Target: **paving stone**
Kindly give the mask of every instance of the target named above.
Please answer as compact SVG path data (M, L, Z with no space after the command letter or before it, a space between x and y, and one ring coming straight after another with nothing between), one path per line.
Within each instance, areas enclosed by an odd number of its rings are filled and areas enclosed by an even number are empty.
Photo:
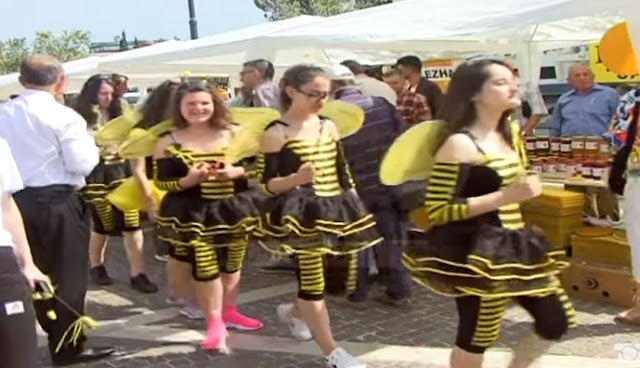
M455 338L457 323L455 304L452 299L436 295L414 285L411 307L405 311L371 302L367 310L354 310L341 306L336 297L327 297L335 340L423 347L450 347ZM213 366L219 368L234 367L280 368L324 368L321 358L306 355L242 351L229 356L220 356L194 350L192 345L185 354L179 348L154 341L145 341L97 337L90 340L95 345L121 345L127 355L78 367L106 368L145 367L178 368ZM133 291L128 284L129 277L128 266L120 239L113 238L107 251L107 267L116 284L106 289L91 287L88 300L88 314L100 320L128 318L139 316L144 309L154 311L166 309L166 284L164 274L164 264L153 260L153 248L146 246L147 273L151 279L159 284L161 290L158 294L144 295ZM579 327L570 331L562 341L551 349L551 354L591 357L616 358L618 353L613 349L616 343L640 343L640 328L613 323L613 318L622 309L596 303L574 300ZM262 320L266 327L252 334L273 337L289 337L288 328L277 320L275 310L279 304L292 302L296 296L292 295L278 295L239 306L243 313ZM259 266L268 260L268 256L256 248L250 250L241 286L243 292L289 283L295 280L293 275L274 275L259 272ZM515 304L506 311L500 338L494 348L504 350L512 346L518 338L532 330L532 321L525 311ZM204 321L190 321L178 315L147 324L152 325L205 331ZM373 363L367 366L375 368L441 368L418 362L409 364ZM41 350L41 367L47 367L48 359L46 351ZM134 354L151 350L162 353L156 356Z

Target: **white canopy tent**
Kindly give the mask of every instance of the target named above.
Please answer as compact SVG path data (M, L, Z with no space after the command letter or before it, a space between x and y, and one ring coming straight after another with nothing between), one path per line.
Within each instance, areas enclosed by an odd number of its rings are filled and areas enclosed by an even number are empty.
M219 42L200 47L187 43L188 48L179 52L169 52L136 59L135 63L139 66L152 64L163 71L183 70L200 66L216 67L221 60L241 62L254 57L264 57L283 67L300 62L311 62L319 64L336 63L346 58L357 58L365 64L364 55L370 55L377 61L393 61L397 55L415 53L419 55L451 56L463 53L517 53L523 79L537 79L541 60L540 55L542 51L598 40L609 27L624 19L628 20L635 43L640 45L640 19L631 17L630 14L640 14L640 0L501 0L488 6L486 2L474 0L405 0L390 4L335 16L295 27L284 27L274 32L264 32L257 37Z
M79 75L86 75L97 70L98 62L101 57L92 56L68 62L63 64L66 73L69 77L69 87L72 87L75 81L72 77ZM7 97L12 94L20 92L22 88L19 81L19 73L12 73L10 74L0 76L0 99ZM85 83L83 78L81 83Z
M294 47L311 43L320 48L340 47L392 50L412 50L434 54L445 54L451 52L515 52L521 55L519 59L524 72L523 77L537 78L540 65L540 55L542 51L598 40L609 27L622 20L627 20L636 45L635 51L640 53L640 0L504 0L493 2L489 5L485 1L469 0L406 0L390 4L335 16L318 23L270 35L253 41L264 45Z
M218 34L194 40L184 42L178 47L167 50L156 50L159 52L140 54L124 53L118 58L104 59L99 68L105 71L117 71L124 74L145 72L146 73L164 73L173 75L194 74L237 74L244 61L254 58L262 57L261 53L254 53L255 49L245 49L229 54L224 55L207 63L179 64L172 66L167 66L161 63L154 63L155 58L162 58L166 55L172 55L177 59L191 59L196 55L212 55L208 50L217 46L231 43L242 42L270 34L301 26L312 24L326 18L313 16L300 16L280 21L261 24Z
M151 54L173 50L179 47L183 42L181 41L170 40L165 42L106 56L90 56L85 58L67 62L63 64L67 78L67 92L78 92L89 77L95 74L118 72L101 69L99 66L102 61L107 61L111 60L115 61L130 57L139 57ZM11 74L0 76L0 96L4 97L14 93L19 92L22 88L18 80L18 73L11 73ZM161 81L169 77L165 74L143 73L134 73L128 76L132 85L146 86L149 85L155 85Z

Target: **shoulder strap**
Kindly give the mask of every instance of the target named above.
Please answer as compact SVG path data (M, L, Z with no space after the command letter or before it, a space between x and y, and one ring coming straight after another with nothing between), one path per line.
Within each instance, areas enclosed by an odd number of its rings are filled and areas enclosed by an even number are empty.
M486 156L486 154L484 150L480 147L475 136L469 131L468 130L464 130L459 133L461 133L466 135L470 138L474 145L481 154Z

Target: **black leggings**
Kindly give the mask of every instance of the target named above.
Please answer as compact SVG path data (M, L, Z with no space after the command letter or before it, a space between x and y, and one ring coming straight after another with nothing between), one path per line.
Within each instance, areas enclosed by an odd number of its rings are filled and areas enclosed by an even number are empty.
M476 296L464 296L456 299L459 320L456 344L459 348L471 353L482 354L498 339L500 327L504 311L511 298L483 298ZM559 290L557 294L543 297L518 297L513 299L533 316L535 327L535 331L542 339L553 341L558 340L567 332L568 328L575 325L575 317L573 309L564 291Z
M36 319L31 300L25 280L20 270L12 248L8 247L0 247L0 368L37 368L38 346L36 331Z

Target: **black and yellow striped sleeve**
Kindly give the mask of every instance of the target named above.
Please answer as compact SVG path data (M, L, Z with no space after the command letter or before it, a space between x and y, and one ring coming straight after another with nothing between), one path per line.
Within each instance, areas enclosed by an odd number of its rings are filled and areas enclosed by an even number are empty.
M457 163L436 163L433 168L427 186L427 190L425 200L425 207L428 213L430 223L436 225L442 225L451 222L464 220L468 218L468 204L466 198L461 198L456 196L456 191L459 185L460 177L462 166Z
M173 177L171 171L171 163L168 161L172 160L168 158L163 158L161 159L153 160L153 165L154 181L157 188L164 191L171 192L176 192L184 190L180 187L179 180L182 178Z
M341 189L351 189L355 187L355 182L352 175L347 161L342 144L339 142L337 142L337 170L338 178L340 185Z
M258 159L258 157L250 157L242 160L234 166L242 166L245 171L245 177L248 179L252 179L259 178L261 174Z
M262 192L268 195L276 195L268 190L268 184L271 179L279 177L279 172L280 152L275 152L273 153L260 153L257 158L257 170L261 178L260 184L260 188Z

